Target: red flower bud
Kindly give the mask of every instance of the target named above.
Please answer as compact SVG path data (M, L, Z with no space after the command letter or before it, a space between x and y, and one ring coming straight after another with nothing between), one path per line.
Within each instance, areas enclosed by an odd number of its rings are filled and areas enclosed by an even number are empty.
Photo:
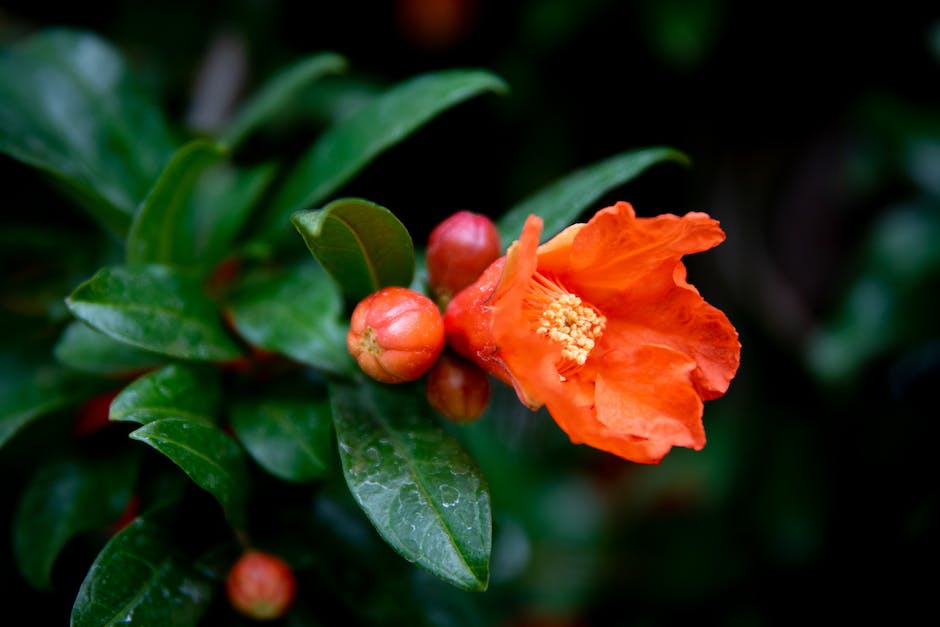
M427 268L430 287L440 305L444 308L454 295L474 282L493 261L501 256L499 235L493 222L487 216L460 210L436 226L430 234L427 250Z
M296 593L296 582L293 572L286 562L274 555L256 550L247 550L230 569L226 582L226 592L231 605L238 611L246 616L259 620L272 620L283 616L293 601Z
M376 380L387 383L401 383L419 378L433 365L444 345L444 326L440 310L429 298L411 289L400 287L386 287L366 297L354 309L347 338L347 348L364 372Z
M430 404L439 412L450 420L460 423L469 423L479 418L485 410L490 398L490 384L485 372L474 363L449 353L443 353L428 373L427 382L427 397Z

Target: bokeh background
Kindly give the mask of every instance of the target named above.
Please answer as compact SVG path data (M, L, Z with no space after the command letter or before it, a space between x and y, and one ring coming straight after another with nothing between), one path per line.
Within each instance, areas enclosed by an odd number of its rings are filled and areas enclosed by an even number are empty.
M420 574L411 574L427 624L542 626L719 624L758 625L829 620L845 622L889 610L896 620L933 608L938 558L937 388L940 369L940 10L928 3L836 7L834 3L755 3L736 0L426 0L318 2L141 2L126 0L80 3L9 0L0 8L0 38L9 42L45 26L62 25L91 29L117 44L164 104L169 118L193 130L218 127L239 97L286 63L311 52L334 49L351 61L348 75L329 79L282 122L251 141L249 155L300 153L327 118L381 87L428 70L470 66L490 69L509 82L508 95L479 97L447 113L375 162L345 189L396 211L420 245L436 222L459 208L495 215L559 176L626 149L669 144L689 155L692 166L660 165L603 199L632 201L640 215L703 210L720 220L729 237L718 249L688 260L691 282L737 326L743 346L741 370L725 397L705 405L708 444L702 452L675 450L657 467L641 467L568 443L544 414L528 414L502 393L487 418L460 433L491 481L496 527L492 585L483 595L450 591ZM77 237L95 228L35 173L6 157L0 159L4 217L73 225ZM363 593L339 551L331 567L368 610L333 601L337 591L307 591L312 624L391 624L397 599L376 578ZM75 589L39 594L12 580L3 584L4 611L71 605ZM375 562L390 559L377 544Z

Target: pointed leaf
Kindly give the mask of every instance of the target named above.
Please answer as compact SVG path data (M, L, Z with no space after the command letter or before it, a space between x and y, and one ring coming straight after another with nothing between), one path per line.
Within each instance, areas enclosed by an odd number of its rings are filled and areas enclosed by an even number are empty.
M278 115L298 94L302 90L325 75L343 72L346 68L346 60L336 53L319 53L303 59L289 66L267 81L251 99L243 104L220 140L232 150L256 129Z
M90 33L56 29L40 33L0 53L0 151L49 173L62 183L90 213L120 236L127 232L133 213L174 148L168 128L158 108L134 82L118 52L105 41Z
M232 252L235 242L276 172L276 168L272 163L248 168L237 168L224 162L208 168L198 179L184 211L186 221L179 234L182 245L173 245L173 256L177 263L204 271L212 269L215 265Z
M543 241L553 236L571 224L598 199L611 190L628 182L650 167L669 160L687 165L688 159L683 153L667 147L654 147L622 153L581 169L543 188L516 205L503 215L497 225L503 242L510 242L518 238L527 217L531 214L541 217L544 222L542 235Z
M298 212L292 217L292 221L313 255L342 288L347 297L354 302L383 287L392 285L407 286L411 283L415 266L414 246L410 235L402 223L388 210L376 204L357 198L345 198L334 201L320 210Z
M183 359L204 360L230 360L239 356L239 350L223 326L219 311L204 293L198 281L191 275L166 266L149 265L132 267L116 266L102 269L90 279L78 287L65 302L76 317L112 338L143 349Z
M222 158L224 150L219 144L205 139L196 139L179 148L171 158L154 184L137 213L129 231L127 243L127 262L132 263L156 263L171 264L180 262L181 251L190 251L193 247L193 235L186 212L191 195L201 173L210 165Z
M441 112L471 97L487 91L505 92L507 85L498 77L482 70L449 70L416 77L394 86L324 133L302 157L289 175L275 201L265 226L267 233L276 232L295 211L319 204L330 196L383 151L398 143Z
M84 379L77 379L55 364L36 363L13 355L0 355L0 449L4 446L14 435L35 419L86 398L100 388L100 384Z
M334 374L347 374L355 371L355 365L346 348L346 326L340 322L343 306L341 297L332 281L316 264L306 263L277 274L263 273L249 278L234 296L230 305L231 320L238 333L254 346L285 355L297 361Z
M236 442L217 427L208 423L177 418L168 418L148 423L131 433L129 437L146 443L159 451L175 463L198 485L213 495L222 506L229 521L238 528L244 528L246 511L247 470L243 452Z
M79 321L74 321L66 327L55 346L54 353L57 360L64 365L82 372L98 375L124 375L153 368L166 360L163 356L117 341Z
M128 503L136 475L136 465L130 457L117 459L94 462L82 462L75 460L61 460L40 469L28 483L13 518L13 548L17 565L24 578L33 586L40 589L50 588L50 575L57 556L70 539L79 533L105 527L117 519Z
M481 590L487 587L491 541L491 518L489 494L480 470L457 442L435 424L430 409L416 390L364 383L360 386L337 385L331 389L333 412L343 470L350 490L382 537L399 553L452 584L470 590Z
M132 421L144 424L165 418L181 418L193 421L212 422L216 420L221 402L221 388L217 370L208 366L193 364L173 363L131 382L110 404L110 419L117 421Z
M243 401L233 406L231 412L231 425L237 436L252 457L270 473L287 481L303 482L315 479L323 475L329 467L331 424L330 408L327 400L278 398L264 401Z
M71 627L109 627L126 624L145 625L172 625L176 627L195 627L211 600L214 586L206 577L196 572L178 552L169 539L168 534L156 523L144 518L137 518L109 541L92 564L80 588L72 609Z

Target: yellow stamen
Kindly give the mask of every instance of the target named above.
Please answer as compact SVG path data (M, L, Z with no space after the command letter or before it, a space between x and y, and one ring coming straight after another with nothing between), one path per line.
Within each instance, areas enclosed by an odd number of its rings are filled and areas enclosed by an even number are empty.
M556 282L536 272L526 299L535 317L536 332L561 345L561 356L566 362L559 367L561 381L566 380L565 373L584 365L588 356L602 335L606 324L606 318L595 308L576 295L569 292Z

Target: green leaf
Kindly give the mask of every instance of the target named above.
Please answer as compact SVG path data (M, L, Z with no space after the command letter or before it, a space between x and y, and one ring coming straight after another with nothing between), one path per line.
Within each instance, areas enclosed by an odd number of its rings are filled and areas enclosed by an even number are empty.
M180 239L186 245L175 245L173 254L178 264L208 270L232 252L235 241L275 174L277 168L272 164L265 164L249 168L236 168L224 162L211 167L202 173L197 182L184 213L187 221L179 233Z
M64 185L90 213L118 235L126 233L135 210L175 147L168 128L157 106L144 94L133 80L118 52L103 40L89 33L57 29L40 33L0 53L0 151L48 173Z
M458 443L434 423L431 410L417 391L409 388L364 383L360 386L338 385L331 388L332 404L342 466L350 491L380 534L401 555L456 586L471 590L483 590L487 587L491 544L491 517L489 493L479 469Z
M112 402L110 408L110 419L116 421L133 421L143 424L166 418L180 418L192 421L214 422L217 418L221 401L221 387L217 370L209 366L193 364L173 363L140 378L128 385Z
M302 482L313 480L325 474L329 466L331 423L330 407L327 401L316 399L295 399L280 398L260 401L243 401L232 406L230 419L232 428L251 456L268 472L287 481Z
M305 92L298 100L294 114L294 124L334 124L352 115L360 108L368 104L384 91L386 87L374 80L360 75L336 77L318 84L316 89Z
M342 288L346 296L354 302L383 287L392 285L407 286L411 283L415 266L414 246L410 235L402 223L388 209L362 199L344 198L332 202L321 210L297 212L291 219L313 255Z
M198 485L213 495L222 506L229 521L238 528L244 528L246 520L246 495L248 478L243 451L236 442L217 427L208 423L178 418L168 418L148 423L131 433L129 437L146 443L163 454L175 463Z
M192 255L193 235L186 212L192 194L201 173L224 156L224 148L215 142L203 139L196 139L179 148L169 161L149 192L133 221L127 238L127 261L132 264L157 263L170 264L179 262L181 254Z
M130 457L113 460L83 462L75 460L61 460L40 469L28 483L14 515L12 524L14 557L21 574L35 588L47 590L50 586L50 575L56 558L71 538L79 533L105 527L118 518L128 503L136 476L136 465Z
M125 375L152 368L163 362L165 358L158 354L142 350L111 338L79 321L74 321L65 328L54 348L55 357L62 364L79 371L95 375L116 376Z
M292 268L283 273L264 272L247 278L232 299L230 306L231 319L237 332L254 346L285 355L297 361L334 374L348 374L355 371L355 365L346 348L346 326L339 321L343 310L342 300L334 284L317 264L307 263Z
M0 356L0 449L4 446L15 434L35 419L76 402L90 395L94 390L91 383L83 380L77 380L56 364L35 363L17 356L4 354Z
M576 171L532 194L505 213L497 224L502 241L509 242L518 239L527 217L531 214L541 217L544 221L542 240L547 240L571 224L598 199L611 190L630 181L650 167L669 160L687 165L688 159L683 153L667 147L654 147L622 153Z
M305 58L289 66L267 81L254 96L243 104L223 135L221 141L232 150L256 129L277 116L305 88L325 75L343 72L347 64L343 57L334 53L320 53Z
M167 534L159 525L145 518L138 518L112 538L99 554L91 566L80 588L72 609L71 627L108 627L127 624L148 625L172 625L176 627L195 627L211 600L214 589L212 582L189 566L170 541Z
M265 235L276 231L295 211L319 204L333 194L378 155L401 141L441 112L471 97L487 91L503 92L507 85L498 77L482 70L450 70L418 76L394 86L358 110L352 115L328 129L301 158L289 175L274 202L265 227Z
M118 266L104 268L78 287L66 300L67 306L77 318L115 339L146 350L183 359L224 361L237 358L241 353L224 328L218 309L205 294L194 276L166 266L149 265L132 267Z

